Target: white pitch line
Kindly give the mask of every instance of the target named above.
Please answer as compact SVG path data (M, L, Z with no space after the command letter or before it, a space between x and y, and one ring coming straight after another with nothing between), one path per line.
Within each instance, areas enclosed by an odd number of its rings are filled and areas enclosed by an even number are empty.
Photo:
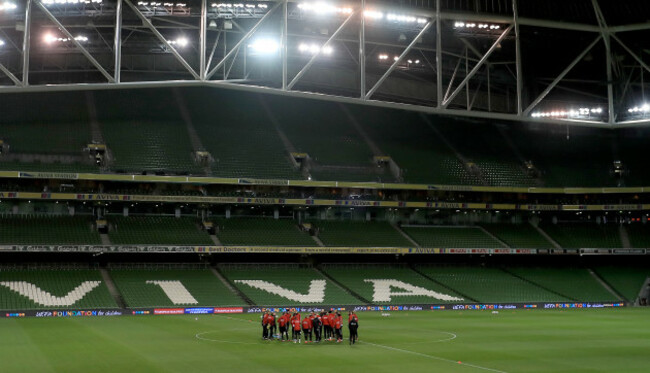
M462 363L460 364L456 361L435 356L421 353L413 351L401 349L384 345L363 341L358 342L390 350L406 353L423 357L435 360L442 361L458 365L461 365L483 370L495 372L500 373L507 373L507 372L495 369L489 368L467 363Z

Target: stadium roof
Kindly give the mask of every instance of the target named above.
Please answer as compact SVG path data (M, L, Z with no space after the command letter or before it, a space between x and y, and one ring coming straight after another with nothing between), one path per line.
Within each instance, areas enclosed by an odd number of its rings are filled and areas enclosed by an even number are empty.
M406 108L430 112L476 117L575 124L613 128L650 123L650 111L644 94L646 76L650 73L650 22L650 3L639 0L551 0L541 1L499 0L271 1L224 1L190 0L180 2L121 0L0 0L0 92L149 86L156 85L210 85Z

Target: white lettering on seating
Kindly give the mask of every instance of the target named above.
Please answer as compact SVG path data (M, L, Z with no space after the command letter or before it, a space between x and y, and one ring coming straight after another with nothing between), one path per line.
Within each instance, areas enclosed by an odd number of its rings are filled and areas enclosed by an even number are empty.
M147 280L146 283L160 286L163 291L172 302L177 305L190 304L197 304L199 303L191 294L180 281L172 280Z
M374 302L392 302L392 297L399 296L425 296L447 301L462 301L463 299L440 293L417 286L395 279L365 279L364 282L371 282L374 288L373 299ZM392 291L392 288L398 288L406 291Z
M325 295L326 280L312 280L310 283L308 294L302 294L282 287L264 280L233 280L237 283L242 283L247 285L288 299L300 303L323 303Z
M4 286L14 291L38 304L45 306L71 306L73 305L94 289L101 284L101 281L85 281L62 297L55 296L48 292L31 283L23 281L9 281L5 282L0 282L0 285Z

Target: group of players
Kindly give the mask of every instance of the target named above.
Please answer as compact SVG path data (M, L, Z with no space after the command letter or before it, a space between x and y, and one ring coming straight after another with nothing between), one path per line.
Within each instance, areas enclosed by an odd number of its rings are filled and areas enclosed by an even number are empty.
M300 313L296 312L292 314L289 312L284 312L279 318L275 312L266 311L262 316L263 340L277 339L281 341L289 341L293 340L294 343L301 343L301 330L305 343L319 343L324 339L330 341L342 342L343 338L342 330L343 326L343 319L341 313L332 311L317 313L313 312L302 319ZM349 312L348 317L349 341L351 345L356 343L358 339L358 317L355 312ZM276 335L276 327L280 334ZM289 331L291 331L291 339L289 339Z

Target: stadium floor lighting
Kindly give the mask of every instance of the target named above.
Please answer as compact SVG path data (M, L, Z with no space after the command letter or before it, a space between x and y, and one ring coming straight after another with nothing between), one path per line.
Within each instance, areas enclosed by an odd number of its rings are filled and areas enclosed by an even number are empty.
M544 112L536 112L530 115L535 118L581 118L593 116L599 116L603 113L603 109L598 107L590 108L584 108L565 110L559 110Z
M321 53L328 55L332 54L333 50L334 49L330 46L323 47L319 45L315 44L313 44L301 43L298 48L300 52L305 53L316 54L320 52Z
M1 2L0 5L0 12L7 11L15 10L17 7L14 3L6 1L7 2Z
M248 45L254 52L261 54L271 54L276 53L279 49L279 45L278 41L271 39L256 39L252 43Z

